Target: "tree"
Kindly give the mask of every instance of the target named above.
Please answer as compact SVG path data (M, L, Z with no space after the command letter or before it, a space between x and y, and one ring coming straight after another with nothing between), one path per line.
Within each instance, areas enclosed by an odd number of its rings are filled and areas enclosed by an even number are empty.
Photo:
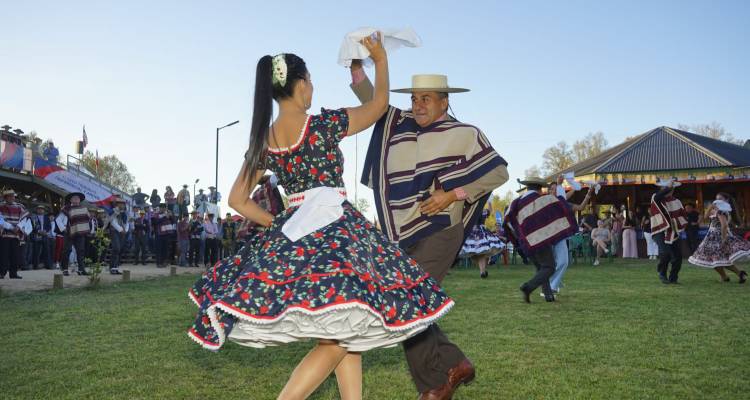
M590 133L583 139L575 141L572 148L572 158L574 164L596 156L602 153L607 147L608 143L602 131L599 131L595 133Z
M713 121L709 124L696 124L692 125L682 124L678 124L677 128L681 130L686 131L708 137L714 139L723 141L742 146L743 144L743 140L734 137L734 135L726 130L720 122Z
M524 173L524 177L541 177L541 172L538 166L536 165L532 165L532 166L525 170Z
M566 142L560 140L556 145L546 149L542 156L543 161L542 168L545 175L548 175L567 168L574 163L572 150L568 146Z
M114 187L127 193L134 192L135 182L135 178L129 171L126 165L114 155L110 155L99 158L99 164L97 169L96 162L96 155L90 151L86 151L82 159L83 166L93 172L98 171L97 176L98 179Z

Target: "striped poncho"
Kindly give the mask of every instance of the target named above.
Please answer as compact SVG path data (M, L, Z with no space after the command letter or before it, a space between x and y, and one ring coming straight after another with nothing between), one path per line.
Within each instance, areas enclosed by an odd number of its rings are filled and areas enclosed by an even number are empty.
M506 230L511 236L513 242L523 250L525 254L529 255L546 246L552 245L557 242L571 236L577 232L577 225L572 210L566 201L552 195L540 195L537 191L532 191L527 194L514 200L508 208L505 219L504 226Z
M423 128L418 125L410 112L390 106L388 110L375 125L366 156L361 183L373 189L378 216L383 231L391 241L405 248L430 235L453 225L460 219L466 232L473 227L492 189L475 201L456 202L436 215L428 216L421 213L419 209L420 203L430 197L433 190L442 189L446 192L472 183L499 166L507 166L506 161L498 155L482 132L477 127L459 122L454 119L436 122Z

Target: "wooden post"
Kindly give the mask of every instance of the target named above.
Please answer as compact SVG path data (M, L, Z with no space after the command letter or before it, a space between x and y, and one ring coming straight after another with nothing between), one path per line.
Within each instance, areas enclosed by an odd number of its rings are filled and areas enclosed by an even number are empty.
M54 274L53 277L53 289L63 289L63 275L61 274Z
M171 266L170 269L170 276L176 276L177 274L177 267L175 266Z
M698 204L697 205L697 210L701 216L704 214L703 203L703 184L698 183L697 185L696 183L696 200Z
M131 278L131 271L129 270L123 270L122 278L123 282L129 282Z

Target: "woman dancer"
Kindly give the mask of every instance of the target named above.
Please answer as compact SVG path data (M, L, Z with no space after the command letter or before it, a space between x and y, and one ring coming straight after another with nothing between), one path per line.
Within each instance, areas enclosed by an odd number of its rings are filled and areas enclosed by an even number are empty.
M644 211L639 215L640 219L640 224L647 246L647 253L649 260L654 260L658 258L658 246L652 237L650 217L647 211Z
M710 221L708 233L694 253L688 260L691 264L702 267L714 269L720 276L723 282L730 282L729 278L724 269L728 269L737 275L741 284L747 281L747 273L743 270L739 270L733 263L750 257L750 243L732 232L731 227L732 223L739 220L734 201L731 196L725 193L718 193L715 200L706 212L706 218Z
M469 258L479 266L480 274L480 278L487 278L488 274L486 267L490 257L501 252L505 248L505 244L497 234L487 229L484 225L486 219L491 212L485 207L477 223L466 238L462 247L459 253L459 257L464 258Z
M278 397L282 399L303 399L310 395L331 372L335 371L342 399L359 399L361 395L361 352L375 348L392 346L422 331L450 308L453 302L416 263L378 231L346 200L343 184L342 155L337 142L369 127L385 112L388 102L388 67L386 55L380 40L368 38L363 41L375 63L376 75L375 94L373 100L359 107L339 110L324 110L318 115L307 115L312 100L313 86L304 61L293 53L262 57L258 63L250 144L243 167L232 188L228 203L240 214L266 227L232 258L219 262L200 279L189 293L201 310L188 334L207 349L218 350L227 339L252 347L264 347L314 338L318 343L298 365ZM267 169L272 170L289 195L290 206L274 218L250 199L250 193ZM279 115L272 124L273 99L278 103Z

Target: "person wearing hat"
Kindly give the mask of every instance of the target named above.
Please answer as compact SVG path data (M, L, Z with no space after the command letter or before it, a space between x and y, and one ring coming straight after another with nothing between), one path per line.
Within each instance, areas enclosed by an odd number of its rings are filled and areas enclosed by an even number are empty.
M188 215L188 207L190 204L190 193L188 190L188 185L184 184L182 188L178 193L177 198L177 202L179 210L179 216L180 220Z
M133 237L134 241L133 254L133 259L136 266L139 262L143 265L146 265L147 249L147 239L149 228L148 230L149 220L145 217L146 213L142 208L135 217L133 223Z
M198 268L199 266L199 259L201 244L201 237L204 229L203 224L200 218L200 213L196 210L191 211L191 219L189 223L190 242L189 246L190 252L188 261L189 265Z
M519 197L513 200L507 210L504 220L504 226L515 246L519 247L535 265L537 271L534 277L525 283L519 288L523 294L525 302L529 303L531 293L537 288L541 286L546 302L556 301L549 280L555 271L555 258L553 245L575 234L577 230L574 213L564 199L548 194L542 194L542 188L548 183L539 177L529 177L518 182L526 187L526 191Z
M114 275L118 275L122 274L119 268L121 264L122 257L125 252L126 244L126 236L129 230L129 225L126 207L126 202L121 198L116 198L113 202L113 211L111 217L109 226L110 230L111 249L110 260L110 274Z
M235 253L236 249L236 245L237 225L232 218L231 213L226 213L225 219L224 219L222 227L222 244L224 257L227 257Z
M21 227L21 221L27 217L28 213L23 205L16 201L16 194L13 189L3 190L3 200L0 204L0 218L2 222L0 230L0 279L4 278L6 271L9 275L10 279L22 279L18 273L18 269L22 262L21 245L23 234Z
M674 189L682 184L679 182L671 179L667 181L661 181L656 184L662 188L658 192L652 195L649 211L651 232L652 238L658 247L658 259L657 270L660 281L665 284L677 284L682 261L681 241L680 234L688 225L687 214L680 200L674 197ZM668 275L668 267L671 262L671 269Z
M166 267L170 256L169 251L171 243L174 239L173 238L176 234L176 222L166 203L161 203L159 206L159 212L155 216L156 223L154 225L156 229L157 237L157 268L162 268Z
M194 204L194 210L197 210L200 214L204 214L206 210L206 208L205 204L208 200L206 195L204 193L204 189L200 188L202 189L198 189L199 193L195 195Z
M448 114L450 93L468 92L468 89L450 87L446 75L413 75L411 87L391 92L411 94L411 110L404 110L390 106L373 129L361 182L373 189L378 217L387 236L407 251L423 269L439 281L446 275L461 247L464 238L476 223L491 192L508 180L507 162L498 155L480 129L458 121ZM470 382L474 376L473 365L457 346L450 342L437 325L434 324L423 333L403 343L412 376L422 399L449 398L460 384ZM373 88L359 61L355 59L351 68L353 90L362 103L372 98ZM401 200L396 208L391 205L394 199ZM425 364L427 359L436 361L433 366ZM396 136L402 139L392 140Z
M209 203L216 204L221 200L221 196L216 187L212 186L209 186L209 190L210 192L208 198Z
M57 222L64 231L65 239L64 249L62 255L62 263L61 267L64 275L69 275L68 269L72 250L75 248L77 264L77 275L89 275L85 268L86 238L90 231L89 217L88 208L84 206L80 203L86 199L82 192L74 192L68 194L65 198L66 205L61 211L63 218L58 218Z
M203 224L205 235L205 246L206 248L204 262L207 260L208 262L206 266L213 266L218 261L219 241L218 237L219 231L217 223L214 220L214 213L209 210Z

